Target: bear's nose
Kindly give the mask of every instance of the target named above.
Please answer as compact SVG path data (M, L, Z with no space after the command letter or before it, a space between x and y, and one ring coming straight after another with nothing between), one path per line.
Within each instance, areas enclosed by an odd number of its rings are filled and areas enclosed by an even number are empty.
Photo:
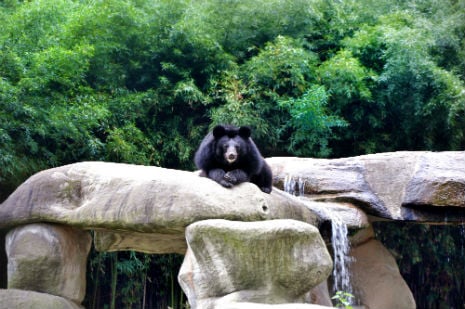
M229 154L228 159L230 160L234 160L236 157L236 155L234 154Z

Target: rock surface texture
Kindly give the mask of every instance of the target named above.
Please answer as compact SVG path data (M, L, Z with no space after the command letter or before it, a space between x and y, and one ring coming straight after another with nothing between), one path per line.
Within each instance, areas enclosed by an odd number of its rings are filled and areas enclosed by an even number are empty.
M0 309L70 309L84 309L84 308L71 301L61 297L48 294L31 291L18 290L14 289L10 289L6 290L0 290Z
M415 301L411 292L401 275L395 260L391 253L378 241L373 239L351 250L350 255L355 259L351 266L352 282L353 288L358 299L366 308L387 309L397 308L402 309L416 309Z
M9 231L7 238L9 290L0 290L0 308L35 308L33 304L44 304L39 308L78 308L84 295L86 258L91 240L87 230L94 230L94 245L100 251L135 250L150 253L187 253L179 277L192 304L197 308L268 308L272 309L319 308L315 305L297 303L317 284L323 282L310 298L327 300L324 282L331 267L331 260L316 227L323 226L336 213L350 228L363 230L351 238L354 244L351 253L356 259L353 274L355 288L364 305L370 308L415 308L415 304L392 256L374 237L369 228L371 220L381 219L426 222L443 222L446 215L449 222L465 220L465 152L396 152L340 159L267 158L273 170L275 185L303 198L273 188L272 194L264 194L254 184L246 183L227 189L195 173L154 167L98 162L83 162L46 170L32 176L0 205L0 229Z
M57 223L85 229L96 229L96 248L102 251L109 251L133 249L149 253L185 253L186 247L184 236L184 228L194 222L207 219L225 219L243 221L255 221L287 218L317 224L318 217L300 201L290 198L284 193L277 190L271 194L264 194L253 184L245 183L230 189L224 188L209 179L200 177L196 173L153 167L100 162L83 162L43 171L31 177L16 190L0 207L0 228L39 222Z
M318 201L346 202L355 205L370 215L393 220L403 220L443 222L446 211L449 221L461 221L465 216L465 152L401 152L374 154L356 157L339 159L278 158L270 158L266 160L272 167L275 185L282 188L291 183L292 190L313 200ZM438 212L437 207L450 206Z
M24 226L18 227L10 231L6 237L6 251L8 259L8 288L41 292L63 297L79 304L83 301L85 294L86 263L92 240L88 232L69 227L46 224L31 224Z
M186 239L189 247L178 277L181 284L188 297L191 308L211 309L216 308L243 308L236 303L275 304L294 303L303 299L306 293L328 277L332 269L331 258L317 228L305 223L293 220L274 220L258 222L238 222L223 220L207 220L192 224L186 230Z

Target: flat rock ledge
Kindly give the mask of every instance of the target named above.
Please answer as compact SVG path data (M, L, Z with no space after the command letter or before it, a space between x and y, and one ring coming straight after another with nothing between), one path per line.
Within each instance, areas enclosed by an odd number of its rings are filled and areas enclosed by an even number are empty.
M273 171L274 179L274 185L297 195L306 197L314 201L352 204L369 215L386 219L425 222L463 222L465 218L465 151L437 152L416 152L406 151L400 152L373 154L349 158L333 159L320 159L288 157L279 157L266 159Z
M100 162L82 162L42 171L32 176L15 190L0 206L0 228L10 228L16 226L40 222L55 223L85 229L95 230L95 244L97 249L103 251L111 251L132 249L148 253L185 253L186 247L184 232L185 228L192 223L208 219L224 219L242 221L256 221L276 219L293 219L317 225L319 220L317 215L302 202L279 190L274 190L271 195L263 193L253 184L245 183L230 189L226 189L209 179L200 177L196 173L146 166Z

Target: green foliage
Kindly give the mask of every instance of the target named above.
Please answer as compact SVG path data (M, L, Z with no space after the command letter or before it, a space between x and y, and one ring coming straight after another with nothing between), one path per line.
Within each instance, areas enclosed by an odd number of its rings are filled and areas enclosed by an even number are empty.
M93 46L75 46L72 50L61 48L63 47L51 47L31 55L31 62L26 73L19 81L18 86L20 87L30 95L48 95L52 93L57 93L60 95L74 94L77 92L83 92L86 90L79 87L85 87L85 74L89 67L89 61L92 56L93 50Z
M269 43L259 52L257 56L251 58L243 67L244 72L243 76L250 88L258 88L264 92L269 91L271 97L274 93L280 96L285 95L298 95L303 93L309 85L309 82L315 79L316 67L318 60L315 54L303 48L303 42L288 37L278 36L273 42Z
M388 20L393 26L384 30L384 39L386 46L384 53L385 62L384 69L379 78L389 112L387 121L396 119L398 123L390 128L394 133L391 139L395 144L407 149L433 149L437 150L450 149L454 143L451 138L452 134L449 125L450 121L448 112L460 97L460 93L463 89L463 82L457 81L455 90L452 85L457 77L437 66L429 52L434 42L431 32L425 31L433 26L427 20L416 20L420 25L416 27L412 26L408 16L395 17L393 21ZM408 135L408 139L401 138ZM421 126L423 130L418 130Z
M117 308L170 308L179 309L184 308L185 297L176 280L177 273L182 261L182 255L149 255L131 251L123 252L102 253L92 250L88 259L87 288L86 298L83 305L88 309L109 308L113 306ZM114 288L115 295L110 292L110 287Z
M154 150L150 142L139 129L134 126L134 124L130 124L123 127L113 129L108 132L106 147L107 157L111 161L132 163L146 165L150 165L150 155Z
M451 129L451 123L455 123L447 113L462 100L460 94L463 89L463 81L458 81L457 76L450 72L446 80L441 77L443 70L434 62L431 52L434 41L435 30L429 20L425 20L421 15L414 19L408 11L395 11L378 17L378 22L373 25L365 24L350 37L346 37L342 42L345 48L323 64L321 70L330 72L334 68L334 74L322 73L323 81L332 94L331 109L337 110L351 125L351 132L344 132L345 137L339 145L344 147L343 151L347 153L346 142L354 145L355 153L361 153L379 151L389 151L397 149L461 149L454 137L458 134L461 136L460 129ZM436 89L440 88L443 95L449 91L442 91L447 87L454 95L445 95L451 99L438 101ZM350 52L361 61L354 67L354 61L348 61L346 49ZM346 71L340 68L341 64L350 69ZM452 84L456 85L458 90L453 91ZM452 83L456 78L459 83ZM342 51L345 57L339 56Z
M187 27L194 29L215 40L225 51L242 60L249 57L257 52L257 48L261 48L268 42L273 41L278 35L298 37L303 37L320 17L318 12L314 10L314 5L319 1L307 0L285 1L276 0L260 1L247 0L243 1L230 0L226 1L218 0L193 2L188 14L189 18L186 22Z
M291 117L287 125L293 129L289 150L298 155L306 156L315 155L324 157L329 155L329 150L327 145L331 135L333 127L346 127L347 123L338 117L327 115L326 104L327 106L328 96L323 86L317 86L315 85L301 97L297 99L292 99L280 101L279 105L283 108L288 111Z
M336 304L334 305L338 308L352 309L353 308L351 305L351 299L355 296L350 293L342 291L337 291L336 293L331 299L335 300Z
M289 121L288 114L283 114L282 109L278 101L283 100L291 96L301 96L311 85L315 78L318 59L314 53L304 49L302 41L278 35L275 40L266 44L257 54L228 74L224 74L213 90L216 99L224 103L217 107L212 108L212 117L213 123L223 123L227 122L239 125L246 124L253 124L254 130L254 137L258 140L267 140L270 148L280 147L282 139L282 128ZM288 126L291 131L298 127Z
M337 107L344 104L349 104L355 100L365 100L369 101L373 98L369 86L369 82L376 80L376 74L370 71L361 65L359 60L352 55L350 51L343 49L330 59L322 64L319 68L319 76L323 83L331 87L330 90L334 101Z
M402 222L379 222L374 225L376 236L391 252L395 257L402 275L407 282L415 298L417 308L442 308L459 307L464 303L463 288L465 277L463 270L463 257L465 253L465 229L464 225L444 225L406 224Z
M381 127L385 118L385 107L383 101L373 99L373 94L376 90L376 85L378 78L375 72L363 66L358 58L354 57L350 50L343 49L338 52L330 59L324 62L318 69L318 71L322 84L326 86L330 95L329 106L328 108L347 121L350 125L350 129L338 131L341 138L336 141L345 152L348 150L344 147L352 147L352 152L359 153L370 153L380 149L381 145L384 141L378 136L380 127ZM354 145L353 141L358 141Z
M462 12L463 1L441 4L431 1L398 4L394 9L389 1L378 1L374 6L372 0L335 2L322 0L221 2L211 0L192 3L188 1L89 1L53 0L52 1L2 2L0 13L3 29L0 35L0 60L2 120L0 127L4 167L0 176L2 187L13 188L28 175L43 168L81 160L110 160L192 169L191 158L198 142L210 127L217 123L249 124L254 127L254 137L265 154L333 155L338 156L401 149L462 149L465 142L463 118L465 111L463 72L464 65ZM324 86L326 97L323 115L329 118L327 124L320 126L297 119L298 105L284 105L279 102L297 101L316 85ZM344 120L349 126L342 126L332 119ZM311 108L302 103L302 110Z

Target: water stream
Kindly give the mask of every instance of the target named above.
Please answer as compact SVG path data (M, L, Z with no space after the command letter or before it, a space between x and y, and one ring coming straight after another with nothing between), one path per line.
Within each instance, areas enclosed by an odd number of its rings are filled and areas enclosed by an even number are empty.
M334 253L334 257L333 280L334 280L333 289L334 292L341 291L347 292L353 294L352 288L350 282L350 276L349 267L352 260L349 255L350 245L348 237L348 231L347 226L342 220L339 216L332 212L331 218L332 224L332 245Z
M333 292L342 291L353 294L352 287L350 281L350 273L349 268L351 261L351 257L349 256L350 244L348 237L348 231L347 226L339 215L334 211L329 208L323 207L319 207L317 210L322 216L331 219L332 234L331 241L333 249L334 258L333 277ZM305 181L301 178L296 179L296 178L289 175L285 177L284 184L284 191L292 195L299 197L304 197ZM315 210L315 205L312 205L312 210ZM301 200L305 202L305 198Z

